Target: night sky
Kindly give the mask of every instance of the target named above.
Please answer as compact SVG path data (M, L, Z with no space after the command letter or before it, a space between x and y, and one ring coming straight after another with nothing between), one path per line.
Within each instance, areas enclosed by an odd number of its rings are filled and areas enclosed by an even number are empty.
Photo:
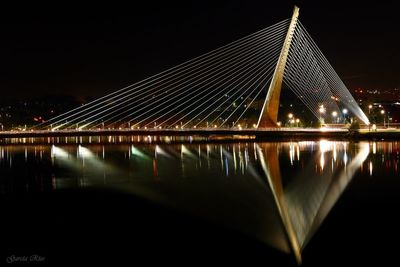
M148 1L146 5L132 3L122 6L101 4L72 6L59 4L58 6L17 6L3 7L0 16L0 85L3 98L24 98L53 94L73 95L81 99L89 97L97 97L135 82L287 18L291 17L294 3L300 6L300 19L306 27L328 59L349 88L389 89L400 86L400 55L399 51L400 21L398 14L400 5L394 1L378 1L374 4L344 4L334 1L330 4L326 1L265 1L186 1L182 3L167 1L162 2Z

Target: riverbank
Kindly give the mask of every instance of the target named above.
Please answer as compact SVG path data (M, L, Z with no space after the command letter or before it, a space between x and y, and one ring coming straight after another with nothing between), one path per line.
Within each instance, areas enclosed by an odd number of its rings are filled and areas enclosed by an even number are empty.
M400 130L394 129L381 129L377 131L370 131L366 130L352 131L342 128L324 128L320 129L302 128L278 128L276 129L170 129L153 129L143 130L139 129L135 130L126 129L82 130L54 131L8 131L0 132L0 144L24 144L75 143L153 143L218 142L247 141L275 141L290 140L297 141L326 139L335 140L391 140L400 139Z

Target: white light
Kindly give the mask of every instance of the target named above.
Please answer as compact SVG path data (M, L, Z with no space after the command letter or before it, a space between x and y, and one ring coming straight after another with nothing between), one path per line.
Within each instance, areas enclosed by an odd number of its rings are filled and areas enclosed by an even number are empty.
M196 157L190 150L185 147L187 146L181 145L181 158L183 155L187 155L192 158L196 158Z
M51 156L53 157L68 158L68 154L65 150L60 148L53 145L51 149Z
M347 166L348 158L346 151L345 150L343 157L343 161L345 165L346 166Z
M155 153L155 154L159 154L167 157L170 157L170 155L157 145L156 144Z
M369 163L369 173L371 177L373 174L373 166L371 160Z
M333 143L329 141L325 140L321 140L319 144L321 153L326 153L324 152L331 151L333 148Z
M136 147L132 146L131 147L131 154L140 158L147 158L147 156L138 149Z
M321 153L320 158L320 165L322 171L324 169L325 161L324 157L324 153Z
M78 148L78 155L81 157L89 158L94 157L94 154L88 149L79 145Z
M349 111L345 108L345 110L344 108L342 112L344 113L342 114L347 114L348 112Z

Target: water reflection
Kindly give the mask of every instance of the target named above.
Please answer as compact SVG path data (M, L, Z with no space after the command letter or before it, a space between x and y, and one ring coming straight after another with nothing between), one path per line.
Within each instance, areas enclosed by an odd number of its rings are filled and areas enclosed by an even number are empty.
M258 149L261 164L270 186L292 250L296 257L298 262L301 262L301 251L320 225L352 178L359 167L363 164L369 153L369 144L359 144L356 150L351 151L354 157L348 166L347 163L347 144L334 142L320 141L318 152L314 153L312 157L296 176L284 188L277 155L279 150L276 144L265 144ZM290 143L289 148L289 156L291 165L293 165L293 155L295 148L298 152L304 144L300 143ZM343 161L337 160L337 153L343 154ZM325 162L330 162L330 169L325 168ZM319 166L315 166L316 162L319 162Z
M397 142L366 142L356 143L327 141L320 141L263 143L203 144L138 144L114 145L97 143L85 144L21 146L0 146L0 193L7 194L26 192L38 192L73 187L91 187L104 186L141 196L154 201L186 211L238 230L259 239L277 249L294 254L297 260L301 263L301 253L356 173L370 177L385 171L397 172L400 146Z

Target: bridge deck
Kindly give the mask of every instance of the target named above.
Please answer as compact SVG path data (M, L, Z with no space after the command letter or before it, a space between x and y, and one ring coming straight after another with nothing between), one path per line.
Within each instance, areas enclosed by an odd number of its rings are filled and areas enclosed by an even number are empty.
M129 129L111 129L89 130L65 130L51 131L47 130L33 131L0 131L0 140L24 138L64 137L102 136L161 136L204 137L208 140L238 140L263 139L267 140L292 139L300 140L325 138L342 139L357 139L361 140L378 139L400 139L400 129L379 129L376 131L370 131L367 129L363 129L358 132L351 132L347 129L341 128L324 128L320 129L312 128L271 128L269 129L177 129L137 129L133 130Z
M60 130L54 131L46 130L24 131L6 131L0 132L0 138L12 138L35 137L46 137L77 136L119 136L134 135L167 136L193 136L191 135L200 136L251 136L258 137L289 136L304 135L302 136L315 135L321 136L326 135L333 135L342 136L348 134L348 130L340 128L325 128L321 129L303 128L272 128L268 129L191 129L122 129L110 129L88 130Z

